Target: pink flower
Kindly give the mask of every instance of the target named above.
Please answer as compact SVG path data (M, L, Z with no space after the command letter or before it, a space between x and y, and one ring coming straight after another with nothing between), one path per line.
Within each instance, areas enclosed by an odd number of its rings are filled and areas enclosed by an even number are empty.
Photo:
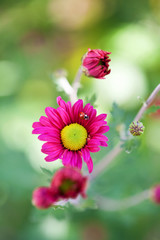
M83 177L78 169L65 167L67 168L62 168L56 172L52 180L51 185L51 189L55 189L54 190L60 198L66 199L67 198L76 198L80 193L84 199L86 196L85 192L87 184L87 177Z
M107 52L99 49L93 49L95 50L88 49L88 51L84 56L82 59L82 64L84 71L87 76L96 78L100 79L104 79L104 76L108 75L111 71L109 68L109 62L111 61L109 58L109 54L111 54L111 52Z
M104 121L107 115L103 114L96 116L96 111L90 103L86 104L83 108L83 100L78 100L72 107L70 102L66 102L59 97L58 96L57 101L59 107L55 109L51 107L47 107L45 110L47 117L41 116L38 122L33 122L33 134L39 134L39 140L46 141L42 147L42 152L48 155L45 159L47 162L54 161L58 159L62 159L63 166L69 166L76 167L80 169L82 168L82 157L87 165L90 174L93 169L93 163L89 152L98 152L101 146L107 147L108 138L102 134L106 132L110 129L106 121ZM82 111L85 115L85 117L82 116Z
M41 209L45 209L50 207L55 204L57 205L59 200L67 200L70 198L75 199L80 193L83 198L86 198L86 190L88 178L83 176L79 170L80 169L74 168L65 167L58 170L53 177L51 183L49 187L40 187L35 189L32 196L32 204L38 208Z
M160 184L157 185L152 188L152 199L155 203L160 204Z
M38 187L40 188L36 188L33 193L32 198L32 204L38 208L40 209L44 209L48 208L56 202L58 198L56 194L53 194L53 193L50 188L46 187Z

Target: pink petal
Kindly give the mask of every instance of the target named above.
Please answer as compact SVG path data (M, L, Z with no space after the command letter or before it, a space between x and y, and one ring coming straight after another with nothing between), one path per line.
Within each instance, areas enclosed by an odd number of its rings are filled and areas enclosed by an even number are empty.
M73 167L77 167L77 157L76 152L72 151L74 152L71 152L71 166Z
M86 148L82 148L82 150L81 148L82 156L85 162L89 161L90 157L90 153L88 149Z
M38 138L39 140L52 142L53 141L59 140L59 136L56 134L52 134L54 133L50 134L42 134L38 136Z
M99 64L99 59L97 58L91 59L93 58L84 58L83 62L83 66L89 69L95 67Z
M100 141L100 146L107 147L109 145L104 141Z
M70 115L71 122L73 122L73 116L71 102L69 100L67 103L67 110L69 117Z
M102 133L100 134L105 133L108 131L109 131L109 126L101 126L97 132L98 133Z
M34 122L32 125L33 128L37 128L42 127L44 126L39 122Z
M45 127L37 127L39 128L35 128L32 132L34 134L40 134L49 133L52 132L50 133L54 132L53 128Z
M45 112L49 119L51 121L53 125L59 129L62 129L64 126L64 124L57 112L57 110L50 107L47 107L45 110Z
M74 122L80 123L78 122L80 122L79 113L83 111L83 102L80 98L73 106L72 109L74 118Z
M57 96L57 104L62 108L67 111L68 109L67 110L67 105L65 101L59 96L58 98Z
M54 144L56 143L52 142L47 142L43 144L42 147L44 149L48 149L54 147Z
M88 148L90 152L96 152L100 151L100 147L98 146L87 146L87 148Z
M77 166L81 171L82 165L82 158L80 153L78 152L76 152L77 156Z
M96 121L98 121L105 120L107 116L107 114L101 114L97 116L95 120Z
M93 109L90 114L90 119L93 121L95 118L97 113L96 109Z
M91 139L96 139L102 141L108 141L108 139L105 135L99 134L94 134L93 138Z
M103 66L99 65L98 66L89 70L89 75L96 77L100 76L99 75L102 71L102 67Z
M39 120L41 123L42 124L45 126L52 126L52 125L48 118L44 116L41 116Z
M92 139L87 142L87 146L91 147L94 146L98 146L99 144L99 140L95 139Z
M48 147L47 145L47 147L43 145L41 151L42 152L46 154L48 154L55 151L59 150L63 150L63 148L61 144L53 143L52 142L52 146Z
M60 107L58 108L57 109L57 110L59 114L61 117L61 118L65 125L67 125L71 123L70 117L69 116L67 112L65 112L67 111Z
M93 168L93 162L91 156L88 162L86 162L89 172L90 174L92 172Z
M71 166L71 161L72 155L71 151L70 151L67 149L65 149L63 154L62 161L63 165L66 166Z
M90 153L88 149L86 148L88 147L81 149L82 154L83 158L87 165L89 172L90 173L91 173L93 169L93 164L91 156L90 158Z
M91 104L87 104L84 108L84 112L90 117L91 114L93 110L93 106Z
M72 117L72 115L71 117L72 111L71 103L69 100L67 103L59 96L57 99L57 101L58 105L66 111L69 117L69 118L71 122Z
M90 126L91 123L95 121L96 116L97 112L93 107L93 105L92 107L89 103L89 105L87 104L84 108L84 112L89 116L89 120L84 122L86 123L85 126Z
M89 103L85 105L84 108L84 113L86 113L88 115L91 105L90 103Z
M90 135L95 135L93 134L97 133L98 129L99 131L100 126L96 124L90 126L86 126L86 128Z
M47 162L55 161L56 160L62 155L63 151L62 150L59 150L55 151L47 156L45 159Z

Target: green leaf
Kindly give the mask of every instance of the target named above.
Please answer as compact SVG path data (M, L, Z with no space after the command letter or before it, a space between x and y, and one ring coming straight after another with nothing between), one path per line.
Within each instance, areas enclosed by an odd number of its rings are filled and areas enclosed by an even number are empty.
M117 122L117 125L123 121L125 117L125 113L124 110L119 107L117 103L114 102L112 106L111 114L112 116L112 122L113 120L116 124Z
M160 106L156 106L154 105L150 107L145 111L145 114L148 114L156 112L159 108L160 110Z
M66 204L62 206L63 205L52 205L54 206L50 207L50 211L51 215L53 215L56 219L60 220L65 218L68 211L69 211L68 207L69 209L69 206L67 202Z
M94 199L88 198L85 200L82 201L84 202L80 203L82 204L77 207L81 210L90 209L97 209L98 208L96 203Z
M67 207L67 205L61 206L63 205L54 205L51 207L53 210L62 209L60 210L65 210Z
M125 152L129 154L130 153L134 150L132 149L134 149L139 146L140 142L138 138L136 137L134 137L130 139L125 141L121 146L121 147L125 149Z
M49 177L53 176L53 173L49 170L45 168L40 166L41 169L43 173L49 176Z
M90 97L87 96L87 98L86 96L84 101L86 106L87 103L90 103L95 109L97 107L96 103L95 103L97 99L97 97L95 93Z

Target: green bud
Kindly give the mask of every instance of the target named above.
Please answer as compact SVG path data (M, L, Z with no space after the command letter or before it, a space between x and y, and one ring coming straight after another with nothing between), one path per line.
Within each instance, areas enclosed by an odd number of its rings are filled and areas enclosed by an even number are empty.
M144 127L142 122L138 121L134 121L130 124L129 129L130 133L134 136L139 136L143 134L145 127Z

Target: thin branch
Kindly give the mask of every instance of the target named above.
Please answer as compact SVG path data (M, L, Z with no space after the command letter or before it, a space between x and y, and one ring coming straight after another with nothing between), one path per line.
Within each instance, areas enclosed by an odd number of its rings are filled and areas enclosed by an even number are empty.
M82 73L83 73L81 65L78 70L74 80L72 86L76 93L77 93L78 89L80 86L80 81Z
M74 81L73 81L72 85L73 91L71 96L70 94L70 99L72 103L76 102L78 100L77 93L80 86L80 82L83 71L82 72L82 67L80 66L75 77Z
M122 144L122 142L119 142L108 154L108 155L103 158L100 162L98 162L94 168L94 169L91 175L90 174L90 179L92 180L107 167L112 161L122 150L121 146Z
M92 173L92 177L91 175L90 178L93 179L99 174L106 169L107 166L113 161L115 157L119 155L122 151L123 150L121 146L123 143L124 142L120 141L119 142L101 161L96 164ZM147 108L149 108L151 103L152 103L156 96L160 90L160 83L153 91L146 101L142 106L136 116L133 121L139 121L142 117Z
M133 196L120 200L117 200L105 197L98 197L94 200L96 200L98 205L100 209L107 211L116 211L129 208L135 206L144 201L150 198L151 194L151 190L149 189L147 190L146 190Z

